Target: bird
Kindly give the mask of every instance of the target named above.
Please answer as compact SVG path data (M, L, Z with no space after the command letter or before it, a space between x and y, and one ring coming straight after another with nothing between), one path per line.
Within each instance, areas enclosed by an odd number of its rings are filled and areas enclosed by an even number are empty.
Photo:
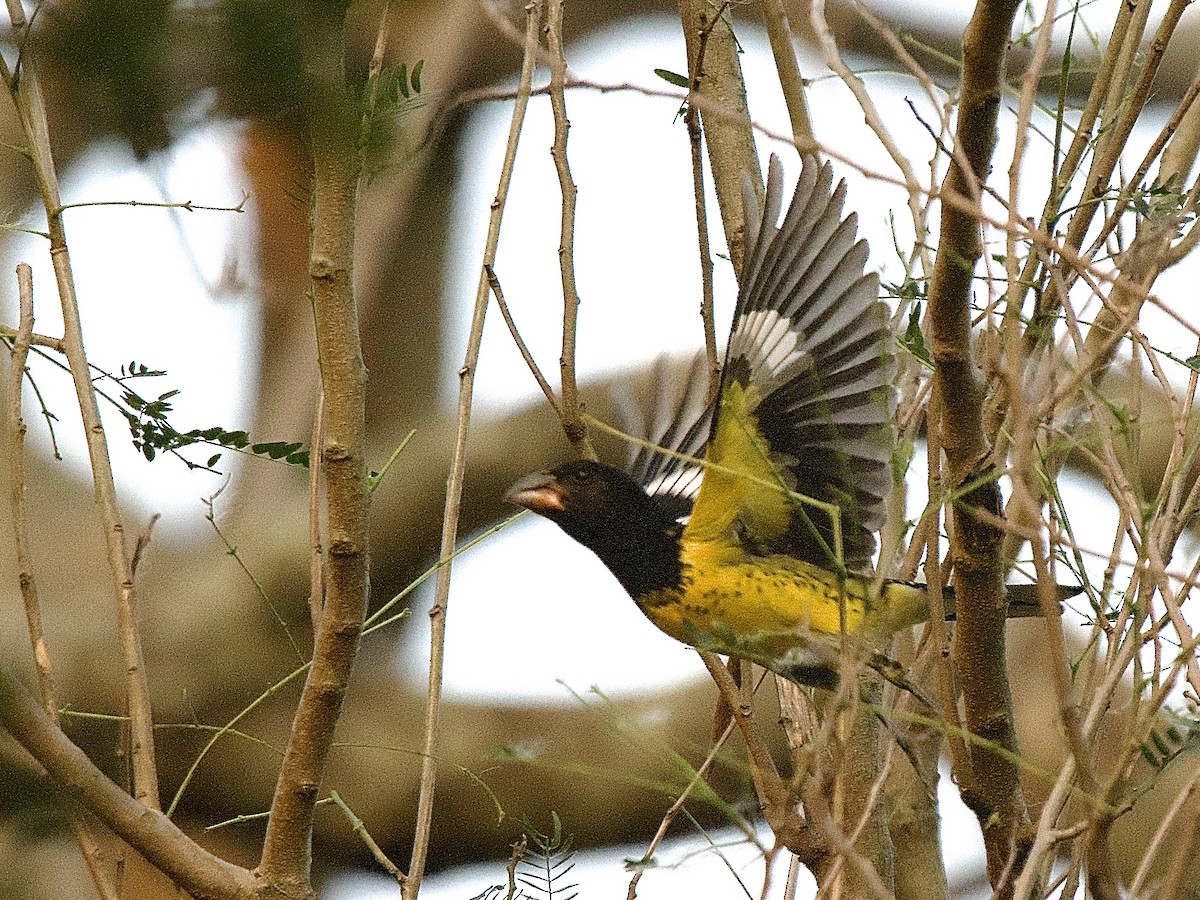
M593 460L574 460L518 480L505 498L546 518L599 557L649 620L669 636L694 647L750 660L800 685L836 688L843 648L857 645L869 664L897 631L924 622L931 612L927 585L872 577L868 574L893 481L896 341L875 273L866 272L868 245L857 237L857 215L843 215L845 181L834 186L832 166L806 157L783 220L783 165L771 156L763 209L747 178L742 185L746 228L743 270L716 396L708 400L705 365L694 362L678 397L659 400L669 411L625 469ZM1035 584L1010 587L1010 616L1040 615ZM841 547L836 540L831 506L839 510ZM953 615L953 589L945 589L944 606ZM798 495L822 502L822 508L801 502Z

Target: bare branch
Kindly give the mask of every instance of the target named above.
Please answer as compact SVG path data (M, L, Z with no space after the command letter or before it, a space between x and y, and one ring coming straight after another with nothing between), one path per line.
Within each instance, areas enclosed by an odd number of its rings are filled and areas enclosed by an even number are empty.
M26 481L24 467L26 426L22 417L22 387L26 372L25 366L33 336L34 306L32 271L28 264L20 263L17 268L19 307L19 322L10 357L8 427L10 437L9 464L10 511L14 533L18 581L22 596L42 707L54 724L58 724L58 702L49 649L44 632L31 551L25 496ZM76 810L69 815L70 826L98 895L104 900L117 900L117 893L102 866L102 851L93 834Z
M705 53L715 20L704 28L696 44L695 57L689 56L689 87L685 114L693 176L693 193L696 219L702 291L700 309L708 370L707 402L713 402L719 389L720 369L714 321L713 266L711 255L704 183L704 165L702 155L702 130L698 106L695 101L699 97L703 78Z
M260 871L267 880L285 890L309 891L312 815L356 656L368 597L370 493L365 462L365 419L366 371L360 346L359 315L353 287L353 255L356 190L359 168L357 148L336 115L319 107L308 111L313 160L313 200L310 281L324 406L325 440L317 450L325 478L328 540L325 605L315 637L313 658L295 715L268 820ZM331 15L320 38L311 44L309 68L332 85L343 85L343 23Z
M491 264L485 264L484 269L490 287L511 336L535 380L549 403L561 420L562 416L561 406L552 388L546 379L524 340L521 336L505 299L501 283Z
M195 897L207 900L250 900L255 894L255 881L246 870L224 861L198 846L162 813L147 808L119 788L100 771L75 744L70 741L5 667L0 667L0 721L11 736L45 768L55 787L65 792L94 814L118 835L137 848L149 861Z
M554 120L554 140L551 150L562 198L558 254L563 297L562 349L560 364L562 425L568 439L580 458L597 459L581 415L575 370L577 318L580 301L575 278L574 255L574 232L577 189L573 181L567 154L567 142L570 125L565 104L566 65L562 37L565 0L549 0L546 31L550 56L550 97Z
M793 43L794 38L781 0L767 0L762 5L762 13L780 86L783 92L793 135L798 145L813 144L815 137L805 91L805 82L800 72Z
M1015 754L1017 743L1005 663L1003 532L971 513L976 509L996 518L1002 514L997 480L986 476L988 449L983 430L983 392L975 374L971 346L971 293L974 269L983 251L979 220L959 209L943 203L939 243L929 294L930 347L937 366L933 383L940 413L939 436L948 464L948 486L952 492L973 483L954 509L952 548L956 578L958 633L954 648L955 671L963 692L966 727L974 734ZM979 0L963 39L963 75L956 131L956 151L940 193L975 199L989 169L994 146L1008 38L1019 3L1014 0ZM989 879L1001 898L1010 896L1012 882L1005 877L1013 863L1020 869L1032 838L1024 795L1011 757L972 745L969 771L957 772L964 800L977 816L984 833Z
M732 711L734 720L745 741L750 762L750 769L763 813L777 840L797 855L806 866L815 869L823 865L827 857L823 844L798 814L793 800L772 760L764 739L753 717L753 710L744 702L734 678L714 653L699 651L701 658L717 685L722 698Z
M700 93L688 101L699 105L708 147L708 154L729 253L735 274L741 272L745 229L741 196L741 179L744 172L750 178L756 195L761 203L763 189L742 74L727 4L719 4L710 0L680 0L679 7L689 61L698 59L701 36L708 32L703 56L705 76L700 79Z
M84 346L80 312L62 212L57 172L53 157L45 104L35 62L23 55L19 81L1 60L0 72L14 100L27 142L41 199L47 217L50 251L64 324L62 348L71 372L82 419L116 607L117 628L123 661L131 731L130 755L134 779L133 794L146 808L160 809L150 697L137 617L131 562L125 542L105 433L100 416ZM27 40L28 25L17 1L9 0L8 9L20 44Z
M457 423L454 454L448 479L439 557L448 562L438 570L434 601L429 613L431 625L429 674L420 791L412 856L402 894L405 900L415 900L423 877L431 831L434 792L436 787L437 745L442 684L446 618L451 574L450 560L455 547L466 462L466 447L471 414L474 380L490 286L486 272L493 267L518 144L528 103L538 46L538 33L542 12L541 0L535 0L526 6L525 49L516 102L513 109L504 159L495 199L491 205L488 230L464 361L460 374Z

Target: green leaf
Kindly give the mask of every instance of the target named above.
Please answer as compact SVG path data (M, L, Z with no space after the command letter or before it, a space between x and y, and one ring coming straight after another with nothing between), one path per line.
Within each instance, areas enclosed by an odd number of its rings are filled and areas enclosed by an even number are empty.
M663 80L679 88L686 89L690 88L690 83L687 77L663 68L654 68L654 73Z
M420 59L413 64L410 80L415 93L421 93L421 75L423 68L424 60Z
M265 455L272 459L281 459L286 457L293 453L301 447L301 443L275 442L254 443L250 448L251 452L257 455Z
M925 344L923 334L920 327L921 304L918 300L913 306L904 335L899 338L899 344L928 367L932 368L934 363L931 354Z

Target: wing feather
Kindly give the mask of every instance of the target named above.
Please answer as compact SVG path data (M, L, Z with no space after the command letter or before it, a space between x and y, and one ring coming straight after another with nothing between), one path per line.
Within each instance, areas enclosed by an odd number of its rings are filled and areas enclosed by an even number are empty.
M792 502L772 484L840 506L846 564L852 571L869 567L891 482L890 460L895 442L892 339L887 308L878 299L877 276L863 273L868 254L865 242L856 240L857 216L843 216L845 183L833 184L832 167L806 159L782 224L782 166L771 157L763 212L746 182L743 187L747 227L746 260L722 377L719 405L713 418L705 459L742 476L710 468L704 472L685 534L686 539L735 541L751 551L787 553L819 565L830 566L831 526L824 514Z
M650 373L654 393L646 416L634 415L637 410L632 401L620 404L628 410L622 417L625 431L670 451L698 458L702 457L711 427L712 404L706 403L707 369L704 353L698 353L684 366L661 356ZM701 467L655 449L636 447L629 460L628 473L672 519L682 520L688 518L701 481Z

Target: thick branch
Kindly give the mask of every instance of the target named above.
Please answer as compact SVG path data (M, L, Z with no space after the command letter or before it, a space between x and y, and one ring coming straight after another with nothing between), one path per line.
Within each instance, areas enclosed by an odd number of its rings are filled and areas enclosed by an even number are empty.
M735 273L741 272L745 228L741 197L741 178L743 172L750 176L761 202L763 190L749 114L744 82L738 58L738 47L732 31L727 5L705 0L680 0L679 6L689 60L703 59L703 69L692 74L693 85L698 82L702 117L709 158L730 257ZM705 110L710 107L720 109L722 116L711 115ZM702 55L699 50L703 34L705 47Z
M935 387L941 417L939 434L949 468L948 486L954 491L978 477L977 485L960 498L954 510L953 554L958 599L958 631L954 649L955 670L963 690L965 725L973 733L1012 753L1017 747L1010 690L1005 669L1005 602L1001 531L993 525L1003 513L996 479L986 477L989 448L983 432L982 390L975 372L971 349L970 308L973 272L982 252L981 226L976 217L963 209L943 203L939 244L929 296L931 347L937 365ZM956 131L956 150L941 192L977 200L993 154L1009 32L1018 3L1014 0L980 0L963 38L963 79ZM983 826L990 879L995 886L1013 861L1018 867L1028 849L1030 819L1012 756L995 754L974 744L970 752L971 771L958 773L964 797Z
M370 500L364 459L366 375L359 339L359 316L352 283L352 263L358 159L352 136L334 110L317 108L310 115L314 171L310 282L324 402L324 436L320 459L326 483L328 546L325 604L315 642L313 661L299 703L272 804L260 870L265 877L288 894L309 895L310 835L314 808L357 651L368 594L368 523ZM342 23L331 21L315 55L319 75L330 86L342 85Z
M122 790L92 763L80 748L71 742L40 707L37 702L7 669L0 667L0 722L12 737L33 756L48 774L52 784L72 797L138 850L143 856L193 896L202 900L237 900L254 896L255 885L250 873L215 856L197 845L162 813L147 808Z

